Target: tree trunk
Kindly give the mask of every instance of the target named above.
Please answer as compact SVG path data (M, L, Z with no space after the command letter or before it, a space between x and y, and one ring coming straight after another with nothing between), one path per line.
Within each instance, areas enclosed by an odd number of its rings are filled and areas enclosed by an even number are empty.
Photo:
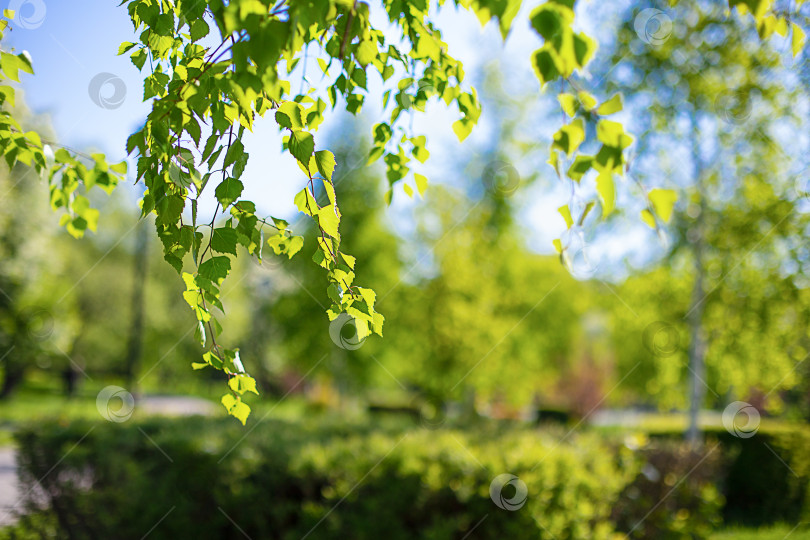
M689 421L686 436L687 441L693 445L698 445L701 441L701 434L698 423L698 416L705 397L705 365L706 339L702 322L706 295L705 287L704 239L705 214L706 210L702 161L699 153L700 145L698 127L695 112L692 116L693 142L693 151L695 183L698 193L700 210L687 239L691 244L694 263L695 276L690 307L687 317L690 335L689 356Z

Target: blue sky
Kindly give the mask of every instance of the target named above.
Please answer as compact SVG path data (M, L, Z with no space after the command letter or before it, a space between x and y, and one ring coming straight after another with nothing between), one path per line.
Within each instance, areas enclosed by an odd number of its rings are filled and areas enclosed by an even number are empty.
M23 85L28 106L37 114L48 115L60 143L79 149L104 151L111 160L125 159L125 138L139 127L149 110L149 105L142 102L142 76L126 56L117 56L118 45L124 41L136 41L126 9L111 0L0 0L3 7L18 8L18 20L13 31L7 33L7 44L32 55L36 74L25 79ZM526 13L534 4L527 4L505 44L493 23L483 28L471 13L448 6L442 9L437 21L452 53L464 62L469 81L480 78L483 67L497 59L506 75L502 83L506 91L524 96L540 95L540 88L530 68L529 53L541 43L529 28ZM296 212L291 199L304 185L304 177L290 156L280 153L280 137L272 118L259 121L246 143L251 159L243 179L246 186L245 197L256 202L261 211L280 217L294 217ZM486 106L479 126L463 144L459 144L450 126L459 117L457 111L437 103L430 106L426 114L414 117L414 131L427 134L432 158L420 171L436 183L455 176L459 159L487 146L495 120ZM560 186L553 189L552 170L540 159L527 160L515 155L513 164L522 177L540 170L541 181L521 196L521 219L530 231L529 245L538 252L552 253L551 241L565 231L564 221L555 209L567 201L567 192ZM414 205L421 203L406 198L400 189L389 212L395 229L407 232ZM525 136L548 141L555 125L541 125L527 117L517 130ZM95 79L123 83L101 85L101 95L117 106L105 108L93 101L89 88ZM369 124L380 120L379 106L368 100L363 115ZM605 21L589 25L588 15L580 18L584 30L600 35L606 31ZM321 141L344 118L333 113L321 129ZM650 235L639 228L630 228L625 233L635 245ZM554 106L554 99L540 102ZM592 2L579 2L586 7Z

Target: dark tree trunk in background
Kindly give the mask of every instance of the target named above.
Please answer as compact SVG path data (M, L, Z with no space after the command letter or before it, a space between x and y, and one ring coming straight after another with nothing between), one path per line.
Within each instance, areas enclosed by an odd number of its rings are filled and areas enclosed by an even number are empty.
M144 335L145 289L147 277L149 232L146 221L142 221L137 226L137 233L135 251L133 257L133 284L131 302L131 312L132 316L125 360L125 372L128 390L134 393L136 382L136 374L140 366L142 354Z
M4 374L2 386L0 386L0 400L4 400L8 398L24 379L24 370L18 362L14 362L9 358L13 353L13 349L8 352L8 356L3 361L3 372Z
M695 277L689 311L686 316L690 334L689 357L689 421L686 436L687 441L694 445L701 443L701 434L698 423L698 416L705 398L705 361L706 343L703 319L706 292L704 260L705 192L702 161L700 155L700 137L695 112L692 116L694 173L699 200L699 213L692 228L689 230L687 239L691 245L694 262Z

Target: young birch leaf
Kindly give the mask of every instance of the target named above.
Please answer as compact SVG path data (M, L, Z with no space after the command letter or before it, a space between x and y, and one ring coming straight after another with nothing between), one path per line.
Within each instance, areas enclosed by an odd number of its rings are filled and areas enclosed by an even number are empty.
M613 114L622 110L623 106L622 95L617 93L608 100L601 104L597 109L597 114L602 115L608 115Z
M549 43L547 43L533 54L532 61L535 73L541 83L541 86L548 82L558 78L560 74L555 61L556 52L549 47Z
M317 203L308 188L304 188L294 197L294 203L299 210L303 213L310 216L314 216L320 209Z
M585 127L583 118L577 118L576 120L560 128L554 136L554 141L551 148L557 148L564 152L570 157L585 139Z
M363 40L358 46L355 52L355 56L358 62L364 67L371 63L377 56L378 50L376 44L373 40Z
M580 102L587 111L592 111L598 103L597 99L591 94L585 91L579 91L577 95Z
M561 214L565 221L568 229L570 229L573 225L573 221L568 205L564 205L558 208L558 212Z
M300 251L303 246L304 242L304 238L300 236L291 236L290 241L287 251L288 258L292 258L296 253Z
M293 131L299 131L304 129L303 114L301 106L297 103L293 101L286 101L281 104L276 112L275 117L278 124L282 127L287 128Z
M805 39L805 33L800 26L795 23L791 23L792 31L792 52L794 57L798 55L804 47Z
M466 119L461 119L453 123L452 128L457 137L459 142L463 142L471 132L473 127L473 123Z
M592 201L587 203L583 211L583 212L578 221L578 226L582 226L585 220L592 209L595 205L596 204Z
M237 233L233 228L228 227L214 228L211 239L211 245L212 249L218 252L236 255Z
M577 155L568 170L568 177L577 182L580 182L581 178L589 171L593 163L593 156L583 155Z
M424 175L414 173L414 178L418 192L420 197L424 197L425 192L428 184L428 180Z
M339 219L335 212L333 207L329 206L326 206L319 211L317 215L318 222L320 227L325 233L334 238L338 238L339 234L338 231Z
M230 259L226 256L215 256L200 264L198 271L199 274L213 282L220 283L226 278L231 268L231 264Z
M647 209L641 210L641 215L642 221L655 230L656 226L656 222L654 217L652 213Z
M304 166L308 165L311 156L312 156L315 147L312 135L304 131L293 131L290 136L289 141L289 152Z
M671 217L674 205L677 199L677 195L674 190L664 189L654 189L649 192L648 196L655 212L665 223L668 223Z
M558 95L558 100L565 114L569 117L573 118L576 113L576 108L577 100L575 96L571 94L566 93L562 93Z
M603 171L598 176L596 180L596 186L603 210L603 217L607 217L613 210L615 206L615 186L612 172L608 171Z
M334 155L329 151L326 150L316 151L314 157L318 171L327 181L331 182L333 173L336 165L336 161Z
M244 186L242 182L233 178L227 178L219 184L215 190L215 196L224 209L237 200L241 194L244 188Z
M247 392L252 392L258 396L258 393L255 379L247 375L240 374L234 376L229 379L228 384L231 389L240 394Z

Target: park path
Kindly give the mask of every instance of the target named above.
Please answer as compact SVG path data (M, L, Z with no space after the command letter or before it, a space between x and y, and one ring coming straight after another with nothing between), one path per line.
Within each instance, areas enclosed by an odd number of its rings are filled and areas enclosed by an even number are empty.
M10 447L0 448L0 526L11 524L14 520L11 510L17 502L19 496L19 492L17 483L16 452L14 448Z
M136 409L148 415L173 416L212 415L218 408L217 404L201 398L185 396L145 396L138 399L136 403ZM17 477L16 454L16 447L0 447L0 527L14 523L16 519L14 511L20 495Z

